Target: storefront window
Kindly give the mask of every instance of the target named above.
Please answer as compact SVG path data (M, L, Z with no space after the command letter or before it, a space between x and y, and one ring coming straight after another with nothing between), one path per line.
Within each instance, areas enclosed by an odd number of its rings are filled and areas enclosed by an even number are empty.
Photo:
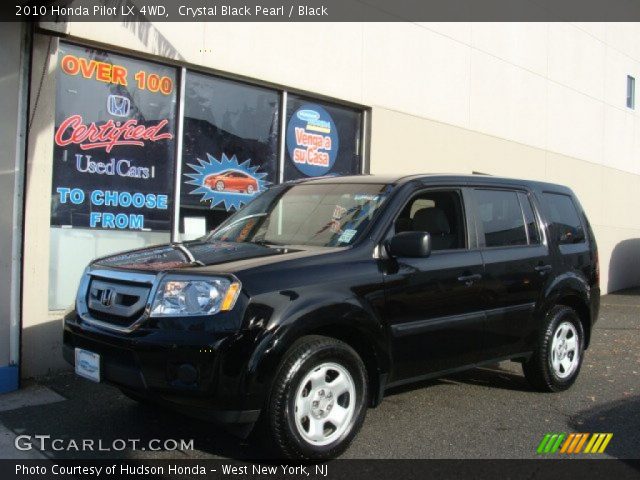
M362 168L361 142L363 114L360 110L289 93L284 97L282 91L189 71L185 74L181 153L180 194L176 199L178 107L179 89L177 69L100 50L61 42L58 52L51 212L49 305L52 310L65 308L73 302L79 278L86 265L95 258L116 252L170 241L175 211L179 212L177 240L188 240L203 236L272 185L284 181L317 176L359 174ZM280 113L285 99L286 118L283 124Z
M277 182L279 113L280 96L279 92L242 83L189 72L186 79L181 194L179 231L181 239L192 239L203 235L219 224L231 213L242 207L270 185Z
M284 175L285 181L309 177L329 175L349 175L361 173L361 139L362 117L361 111L338 105L289 94L287 100L286 150L285 154Z
M169 239L174 198L176 89L176 69L99 50L61 43L58 53L57 86L52 182L51 223L50 308L63 308L72 302L79 277L88 261L98 256L125 249L139 247Z

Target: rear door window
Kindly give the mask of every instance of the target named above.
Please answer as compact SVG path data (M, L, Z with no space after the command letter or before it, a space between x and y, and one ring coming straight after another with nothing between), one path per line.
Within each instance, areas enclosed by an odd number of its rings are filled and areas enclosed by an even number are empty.
M486 247L496 247L528 245L527 235L523 213L518 199L517 192L504 190L476 189L475 193L476 197L479 220L483 228Z
M560 244L573 244L585 242L585 235L583 226L577 209L571 197L567 195L545 192L543 197L547 207L552 225L551 229L556 240Z

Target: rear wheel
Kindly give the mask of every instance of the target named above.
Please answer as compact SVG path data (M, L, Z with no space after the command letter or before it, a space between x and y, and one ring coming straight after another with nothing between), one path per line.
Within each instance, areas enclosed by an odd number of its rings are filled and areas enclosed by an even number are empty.
M223 181L217 181L215 185L215 189L218 191L224 191L225 189L225 185Z
M367 378L365 366L356 352L345 343L332 338L317 336L308 336L301 339L288 351L276 377L266 414L270 433L280 454L288 458L309 459L327 459L337 456L345 450L358 432L366 416Z
M583 359L584 341L584 333L582 325L578 316L574 310L566 306L560 305L555 307L548 313L538 341L538 345L535 352L523 365L523 370L526 378L530 384L540 391L555 392L568 389L577 379Z

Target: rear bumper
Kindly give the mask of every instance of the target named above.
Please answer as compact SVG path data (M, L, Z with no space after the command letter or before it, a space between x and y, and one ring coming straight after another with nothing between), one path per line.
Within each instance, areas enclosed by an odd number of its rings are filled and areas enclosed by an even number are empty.
M237 332L227 334L183 331L141 330L126 335L103 331L94 327L80 323L74 312L65 317L63 340L63 356L73 367L75 363L75 348L80 348L100 354L101 380L177 410L188 415L220 423L231 424L253 424L259 417L260 409L256 402L250 406L245 386L246 361L251 355L251 343L247 336Z

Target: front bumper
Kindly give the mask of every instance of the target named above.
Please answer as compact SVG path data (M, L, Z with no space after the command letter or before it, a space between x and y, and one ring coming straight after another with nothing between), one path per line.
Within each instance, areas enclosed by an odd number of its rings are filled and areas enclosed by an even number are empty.
M260 413L260 405L254 400L251 406L246 389L246 362L251 356L253 342L248 334L241 332L212 332L139 328L134 332L126 334L104 330L82 322L75 312L71 312L64 318L63 354L66 361L74 366L75 361L75 348L80 348L100 354L101 380L173 408L188 415L226 424L250 424L256 421Z

